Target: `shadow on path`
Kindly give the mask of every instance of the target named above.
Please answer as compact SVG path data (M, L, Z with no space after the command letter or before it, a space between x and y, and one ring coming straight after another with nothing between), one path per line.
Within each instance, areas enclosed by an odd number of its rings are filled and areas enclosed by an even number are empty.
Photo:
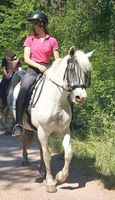
M5 181L7 184L7 188L14 184L23 183L33 182L37 182L37 178L39 174L38 171L38 166L40 157L39 156L39 151L38 147L34 142L29 152L28 150L29 154L30 165L25 167L21 165L22 161L22 155L21 142L17 139L11 137L13 136L0 135L0 183ZM85 167L87 162L90 166L94 162L93 160L82 160L74 158L73 159L70 166L70 173L66 183L71 185L65 185L60 186L61 189L68 190L76 190L74 189L85 187L86 183L94 180L98 179L98 175L93 167L92 169L91 166ZM52 155L51 166L52 171L54 178L58 171L62 169L64 161L62 155L54 155L53 157ZM75 185L73 187L72 184L73 184ZM39 183L42 181L38 181Z

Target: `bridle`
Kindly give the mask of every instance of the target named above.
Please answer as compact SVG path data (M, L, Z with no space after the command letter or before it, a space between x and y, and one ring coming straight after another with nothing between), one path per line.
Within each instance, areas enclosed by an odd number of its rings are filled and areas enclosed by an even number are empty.
M87 78L86 76L88 76L83 72L82 71L77 60L76 58L76 60L72 58L69 58L67 61L67 67L64 74L63 80L67 80L68 85L68 89L64 88L63 84L62 86L57 83L50 78L49 79L50 81L59 87L68 92L71 92L77 88L82 88L82 89L86 88L86 83L85 85ZM85 80L83 80L81 79L83 79L82 75L82 73L85 78ZM76 71L76 67L77 69L77 74ZM81 80L82 80L82 82L84 83L81 83ZM76 81L77 79L77 83ZM73 81L73 85L72 83Z

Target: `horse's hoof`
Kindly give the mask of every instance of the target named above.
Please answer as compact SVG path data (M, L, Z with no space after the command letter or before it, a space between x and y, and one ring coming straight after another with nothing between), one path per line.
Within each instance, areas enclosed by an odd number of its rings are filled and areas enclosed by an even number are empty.
M46 192L51 193L56 193L57 191L56 186L54 185L46 185Z
M37 177L35 180L35 182L39 183L43 183L43 178L41 177Z
M38 174L38 176L35 180L35 182L42 183L45 177L44 176L40 171Z
M57 184L61 184L65 182L67 178L68 175L66 175L64 176L61 170L59 173L58 171L58 173L55 178L55 179L57 183Z
M22 166L29 166L30 165L29 161L23 161L22 164Z

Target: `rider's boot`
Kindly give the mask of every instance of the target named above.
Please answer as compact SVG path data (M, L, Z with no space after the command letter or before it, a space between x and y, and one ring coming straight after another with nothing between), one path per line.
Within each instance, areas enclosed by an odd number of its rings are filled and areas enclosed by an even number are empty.
M18 136L22 136L23 134L23 129L21 125L22 124L16 124L13 129L12 131L12 135L13 137Z

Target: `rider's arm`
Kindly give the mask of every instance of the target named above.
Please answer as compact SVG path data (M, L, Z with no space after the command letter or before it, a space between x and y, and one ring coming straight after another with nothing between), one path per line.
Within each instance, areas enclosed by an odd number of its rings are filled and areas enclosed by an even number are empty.
M7 75L6 67L3 67L3 73L6 77Z
M2 66L1 66L3 69L3 73L6 77L7 74L6 67L6 58L4 57L2 61Z
M30 59L30 47L24 47L24 59L25 63L29 65L39 69L42 73L46 71L47 68L44 66L38 63L37 63L34 61Z
M6 75L4 76L8 78L10 75L9 71L8 73L7 70L7 64L6 57L4 57L2 61L3 74Z
M58 50L54 50L56 51L53 51L54 59L57 60L55 59L59 58L59 54Z

